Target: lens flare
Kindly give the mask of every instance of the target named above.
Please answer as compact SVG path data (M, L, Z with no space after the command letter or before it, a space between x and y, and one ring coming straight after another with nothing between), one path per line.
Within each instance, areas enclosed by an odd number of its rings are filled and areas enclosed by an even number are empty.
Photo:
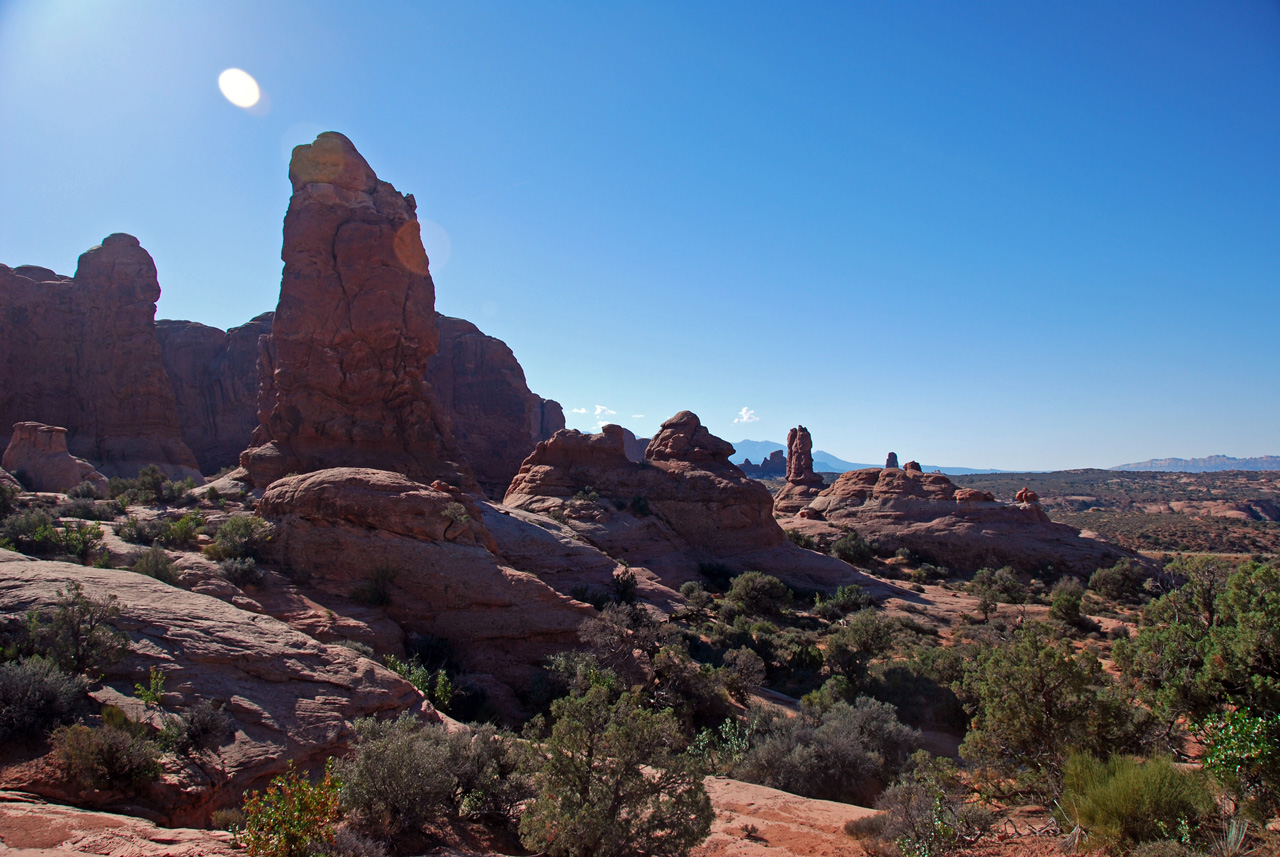
M235 106L247 109L257 104L261 96L260 88L254 78L246 72L237 68L229 68L220 74L218 80L218 86L223 95Z

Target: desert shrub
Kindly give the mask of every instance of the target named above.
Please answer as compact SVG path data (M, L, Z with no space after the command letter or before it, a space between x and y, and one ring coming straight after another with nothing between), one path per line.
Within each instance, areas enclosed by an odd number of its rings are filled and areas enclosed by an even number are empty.
M112 519L116 513L114 507L108 504L95 503L93 498L80 496L72 499L67 503L58 506L55 510L55 514L61 518L74 518L84 520L103 521Z
M630 569L626 569L613 575L610 586L610 594L613 601L619 604L630 604L635 602L637 596L638 582L635 572Z
M577 503L592 504L596 503L601 499L599 494L592 486L587 486L576 492L573 497L573 501Z
M338 772L342 780L342 804L358 821L362 828L382 834L393 834L420 827L426 823L446 816L451 810L457 781L451 770L448 737L443 727L437 724L423 725L407 714L393 721L379 722L367 717L356 721L357 744L351 756L339 763Z
M869 562L874 556L874 552L869 544L856 533L850 532L834 542L831 547L831 554L848 563L855 565L860 565Z
M1109 568L1098 568L1090 578L1088 588L1105 598L1114 601L1133 601L1142 597L1146 574L1127 557Z
M60 588L52 611L29 613L19 647L24 654L37 654L50 660L63 672L97 677L104 668L121 660L128 650L128 638L111 624L120 616L116 595L110 594L103 600L92 599L85 594L79 581L71 581L65 591Z
M50 661L37 656L0 664L0 741L42 731L69 720L76 707L84 697L85 683L81 677L65 674Z
M832 673L845 676L856 683L863 679L870 661L887 653L892 647L897 625L894 620L872 609L865 609L852 614L843 625L835 629L826 639L825 664Z
M966 791L958 780L954 766L948 760L932 758L920 751L913 759L913 770L901 777L882 794L875 804L882 814L851 832L846 826L846 832L893 843L903 857L942 857L959 853L975 844L994 824L994 814L986 808L968 802Z
M80 724L58 727L51 736L54 759L70 779L87 788L103 789L120 788L129 792L136 792L159 776L159 747L146 736L147 726L130 722L119 709L108 706L103 711L103 724L97 728Z
M185 714L171 717L166 721L160 737L160 744L164 749L177 752L206 749L217 745L232 729L232 720L222 707L206 700L200 700L190 707Z
M117 526L116 531L117 536L123 540L132 544L147 545L153 544L160 533L161 525L159 521L141 521L132 516L128 516L124 522Z
M370 572L368 577L353 589L351 597L358 602L373 606L383 607L391 604L391 595L392 585L400 573L399 569L386 565L378 565Z
M737 700L744 700L750 692L757 689L763 684L765 677L765 664L758 654L747 648L738 648L725 653L724 664L727 674L726 687Z
M376 654L373 648L364 642L346 639L337 641L333 644L349 649L366 658L375 659Z
M873 605L872 599L856 584L850 584L846 586L840 586L829 597L825 598L819 593L814 595L814 612L822 618L828 621L837 621L850 613L868 608Z
M343 826L335 829L332 841L314 844L314 854L318 857L388 857L388 853L383 845L375 840L362 835L351 828Z
M998 603L1018 604L1027 601L1027 591L1017 578L1013 569L1007 566L996 570L985 568L978 571L966 588L968 592L977 596L985 619L989 618L990 614Z
M1067 625L1078 626L1084 617L1082 612L1083 588L1076 578L1066 577L1054 587L1051 605L1049 613L1050 618Z
M1166 840L1140 844L1129 852L1129 857L1202 857L1201 852L1179 842Z
M1256 715L1246 710L1237 709L1206 720L1200 728L1206 747L1204 761L1205 769L1256 816L1263 817L1280 803L1280 715Z
M205 523L203 515L197 511L192 511L178 519L166 519L161 522L155 539L159 544L172 548L191 547L195 545L198 533Z
M628 506L633 515L640 518L647 517L652 514L648 501L641 493L633 496L629 502Z
M551 704L554 721L550 736L539 743L532 757L537 795L524 811L519 828L524 847L556 857L621 857L638 853L660 857L683 855L708 836L714 813L703 784L699 760L688 752L678 723L670 713L647 710L629 693L615 699L608 688L597 685Z
M447 735L450 768L457 782L454 798L454 812L463 817L510 823L516 816L519 806L534 795L532 780L525 770L523 753L514 736L491 725L476 726L469 732L455 732Z
M806 534L794 529L789 529L785 531L787 537L791 542L799 547L810 550L818 550L818 545L817 541L813 536Z
M204 549L205 554L209 559L218 560L241 558L261 559L260 555L272 535L273 529L269 523L260 518L252 516L237 516L228 519L219 527L213 537L213 542Z
M1079 827L1083 845L1092 848L1125 848L1139 843L1173 838L1179 830L1193 829L1213 811L1214 803L1202 776L1198 773L1180 770L1164 758L1141 761L1131 757L1114 756L1105 762L1085 753L1073 753L1066 763L1062 794L1058 802L1060 822L1064 829Z
M680 594L685 597L685 611L695 614L700 613L710 606L713 600L711 596L700 583L693 581L688 581L680 587Z
M756 711L748 751L732 771L735 777L809 797L863 804L869 802L880 788L902 770L918 743L918 734L898 721L891 706L862 696L852 705L839 701L821 713L811 711L795 717L776 712Z
M775 615L781 613L790 606L792 598L790 590L777 578L758 571L747 571L734 579L725 598L747 613L755 615Z
M728 587L733 576L733 570L726 564L719 562L698 562L698 573L707 581L708 589L715 592L724 592Z
M251 792L246 798L243 809L244 823L239 835L241 843L249 857L310 857L318 851L333 844L336 838L335 826L340 817L340 781L333 775L331 759L319 783L312 783L290 765L286 773L274 778L264 792Z
M227 808L213 811L210 818L210 828L215 830L232 831L237 831L243 827L244 821L244 814L239 808Z
M258 567L256 560L250 557L238 557L219 561L218 575L228 582L242 589L249 587L259 587L263 584L265 577L263 570Z
M176 585L178 578L178 573L173 561L165 550L158 546L152 546L135 560L131 570L137 573L145 575L170 585Z
M78 521L68 522L60 529L55 519L44 509L32 509L9 516L0 523L0 542L7 542L20 552L38 556L70 556L83 563L102 540L102 531L98 523L88 524Z
M189 505L194 501L189 492L195 488L195 481L189 478L174 482L155 465L147 465L141 469L137 477L133 479L127 479L116 477L109 480L109 496L113 499L121 498L127 503L134 502L155 505Z
M13 513L20 490L16 487L8 484L0 484L0 519L6 518Z

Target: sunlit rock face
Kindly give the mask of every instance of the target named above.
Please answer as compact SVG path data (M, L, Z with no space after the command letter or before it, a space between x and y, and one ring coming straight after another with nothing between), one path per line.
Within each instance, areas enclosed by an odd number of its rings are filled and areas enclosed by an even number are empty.
M142 466L155 463L174 477L199 476L196 459L181 438L173 395L163 369L154 320L160 290L154 260L132 235L112 234L80 257L75 277L66 277L36 266L0 267L0 446L7 444L14 424L31 420L66 428L69 453L88 460L107 476L134 476Z
M295 148L289 171L293 192L284 223L282 286L272 333L263 339L259 357L258 427L241 460L255 486L263 486L291 472L303 473L335 466L359 466L398 472L416 478L441 478L453 484L475 485L451 438L449 420L432 400L425 377L429 358L437 351L439 339L434 310L434 288L420 236L414 200L378 177L345 136L327 131L310 144Z

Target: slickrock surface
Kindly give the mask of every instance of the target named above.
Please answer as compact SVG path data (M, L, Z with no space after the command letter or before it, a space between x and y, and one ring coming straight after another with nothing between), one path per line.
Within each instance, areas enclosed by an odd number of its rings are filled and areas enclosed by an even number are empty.
M510 689L526 689L546 655L578 646L577 626L595 611L567 594L573 583L585 582L600 590L610 584L614 564L579 555L575 571L542 579L536 574L514 568L500 555L501 547L486 527L486 520L500 518L441 481L428 486L391 472L354 468L337 468L281 479L267 488L258 511L278 527L270 549L275 560L298 576L309 577L309 587L356 600L381 601L387 615L408 632L432 634L449 640L472 681L487 689L493 702L514 712L520 709ZM533 524L506 517L500 529L537 529ZM514 555L521 539L506 531L503 540ZM372 588L384 595L380 599L361 596Z
M775 515L793 515L808 505L823 489L825 484L822 478L815 473L813 467L812 448L813 444L810 433L803 425L789 430L786 476L787 482L775 497L774 502Z
M538 443L566 426L561 405L530 392L522 368L510 348L500 340L482 333L472 322L437 314L436 321L440 338L439 351L428 361L427 378L436 392L439 402L451 415L454 437L480 485L490 497L500 498L524 459Z
M799 517L783 524L811 533L823 527L823 521L837 529L849 529L889 550L907 547L936 563L963 570L1009 565L1029 571L1051 564L1055 569L1086 574L1133 554L1115 545L1082 536L1076 528L1052 522L1036 501L1007 504L995 501L991 494L957 486L941 473L925 474L909 463L906 469L870 468L844 473L805 508Z
M719 777L708 777L705 783L716 814L711 836L691 853L696 857L862 857L866 853L858 843L843 832L844 824L850 820L875 814L873 810L852 805L805 798L767 787ZM758 831L750 836L745 829L749 825Z
M0 621L17 621L31 608L50 608L72 580L81 582L87 595L98 600L115 593L122 614L116 625L131 638L130 652L124 661L110 668L94 696L99 702L119 705L135 718L158 717L133 696L134 683L145 680L150 666L157 666L165 676L164 709L178 714L201 699L224 704L235 728L215 748L192 757L164 756L165 775L138 798L110 792L84 792L69 783L43 758L8 767L0 777L0 788L23 790L54 800L106 809L142 806L163 824L203 825L215 809L237 805L244 788L262 788L292 760L306 770L347 749L354 737L349 723L361 716L415 709L430 719L438 717L412 686L381 666L341 646L321 644L271 617L247 612L215 598L173 587L141 574L30 559L0 549Z
M336 466L356 466L392 470L417 478L443 478L452 483L474 485L452 439L446 415L429 397L425 373L439 342L434 309L434 290L412 200L378 177L346 137L327 131L312 144L295 147L290 167L293 192L284 222L282 287L272 330L260 353L259 425L240 461L259 488L289 473L304 473Z
M47 803L18 792L0 792L0 853L12 857L82 857L87 854L102 857L231 857L242 852L231 847L231 834L218 831L158 827L150 822L128 816L84 810Z
M67 429L34 422L23 422L14 425L12 435L0 461L6 470L18 475L30 490L64 493L84 482L91 483L104 497L108 486L108 480L84 460L71 456L67 448Z
M597 436L565 429L539 445L522 466L504 498L504 505L536 513L561 515L576 534L611 557L653 571L667 587L676 588L685 580L698 579L698 562L723 562L740 571L756 568L800 585L830 586L853 581L858 575L846 563L792 546L773 517L770 492L730 462L733 446L709 433L694 414L685 411L666 421L647 447L646 460L636 463L626 458L623 429L609 424Z
M199 476L195 457L182 439L173 394L164 372L154 323L155 305L160 293L154 260L132 235L114 234L80 256L75 277L66 277L36 266L0 267L0 445L7 444L13 424L31 420L67 428L70 454L89 460L106 476L134 476L143 465L156 464L174 477Z
M237 464L240 452L246 448L258 423L257 414L259 337L271 333L273 313L263 313L243 325L226 331L189 321L158 320L156 326L164 367L174 395L183 440L195 455L203 473L210 474Z

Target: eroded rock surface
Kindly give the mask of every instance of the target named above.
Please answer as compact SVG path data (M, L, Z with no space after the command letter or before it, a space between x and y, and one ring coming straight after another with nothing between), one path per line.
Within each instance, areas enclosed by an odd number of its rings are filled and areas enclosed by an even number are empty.
M110 792L84 792L66 782L47 760L37 759L7 768L0 777L0 788L18 789L57 800L102 808L125 807L134 815L141 804L158 821L172 825L204 825L213 810L238 805L243 789L263 787L292 760L306 770L347 749L355 738L350 724L357 717L414 710L429 718L438 717L412 686L381 666L342 646L324 645L270 617L246 612L215 598L170 586L138 573L29 559L0 549L0 621L20 621L28 609L49 608L72 581L79 581L88 597L99 599L116 594L121 615L116 625L131 637L130 653L124 661L109 668L95 699L123 707L134 719L159 717L134 697L134 684L146 677L151 666L159 667L165 678L164 708L178 714L201 699L224 704L234 727L213 750L191 757L164 756L165 775L137 798Z
M190 321L158 320L156 326L164 367L173 392L183 439L194 454L203 473L210 474L237 464L240 454L247 446L258 423L257 414L259 336L270 335L274 313L263 313L245 324L227 331Z
M436 314L440 343L438 352L428 362L427 377L445 410L450 414L455 439L480 485L490 497L501 497L523 461L538 443L566 426L561 404L530 392L522 368L510 348L500 340L482 333L472 322Z
M65 427L70 454L89 460L106 476L134 476L144 465L155 464L174 477L199 476L196 459L182 439L173 393L164 372L154 322L155 306L160 293L154 261L134 236L114 233L80 256L75 277L66 277L36 266L0 267L0 425L0 444L8 444L12 424L30 421Z
M774 498L774 514L793 515L808 505L822 490L825 484L823 478L814 472L812 452L812 439L809 431L803 425L789 430L786 475L787 482Z
M67 447L67 429L60 427L50 426L35 422L22 422L14 425L11 437L0 463L30 490L37 491L64 493L86 482L92 485L104 496L108 487L108 480L89 463L70 454Z
M284 222L282 287L272 330L259 353L258 427L240 461L256 485L263 486L289 473L304 473L337 466L356 466L397 471L419 479L443 478L454 484L474 484L452 440L447 417L431 398L425 379L429 360L440 344L434 309L434 288L420 236L414 200L378 177L346 137L327 131L310 144L296 147L289 169L293 192Z

